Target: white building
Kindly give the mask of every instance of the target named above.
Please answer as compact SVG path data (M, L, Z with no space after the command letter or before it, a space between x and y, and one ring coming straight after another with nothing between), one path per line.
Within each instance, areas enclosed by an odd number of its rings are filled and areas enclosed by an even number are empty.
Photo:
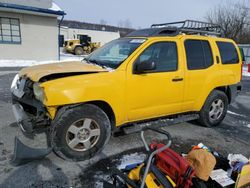
M120 38L120 33L119 28L112 26L103 25L97 24L93 24L82 22L65 20L65 21L62 22L60 33L62 38L65 40L72 39L77 39L79 35L87 35L92 38L91 39L92 42L100 42L101 44L102 45L115 39Z
M12 59L29 60L57 60L59 56L58 51L58 35L59 31L58 22L58 17L61 17L66 14L51 0L0 0L0 59L4 59L8 60Z
M246 64L250 64L250 44L239 44L238 46L242 48L244 52L245 58L245 60Z

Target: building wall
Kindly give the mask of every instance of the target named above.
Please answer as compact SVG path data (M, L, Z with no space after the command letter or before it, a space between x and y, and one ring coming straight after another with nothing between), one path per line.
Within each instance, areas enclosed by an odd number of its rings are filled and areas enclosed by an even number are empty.
M21 44L0 44L0 55L1 59L11 59L32 60L42 61L47 60L58 60L58 35L57 18L55 17L38 16L27 14L10 13L1 11L0 13L0 17L19 18L20 22L21 36L21 40L22 40Z
M69 39L76 39L78 34L87 35L91 36L92 42L101 42L101 45L105 45L104 44L118 38L120 38L120 36L119 32L111 32L105 31L89 30L81 29L65 28L61 28L61 35L64 35L64 39L66 40Z

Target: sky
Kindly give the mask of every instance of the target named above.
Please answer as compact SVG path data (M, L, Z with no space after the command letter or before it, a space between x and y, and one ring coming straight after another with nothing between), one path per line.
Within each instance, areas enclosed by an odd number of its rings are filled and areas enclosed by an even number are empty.
M136 29L141 28L149 27L154 23L163 23L188 19L200 20L204 20L206 13L213 8L228 1L229 0L54 0L67 14L65 19L81 21L92 23L101 23L101 19L103 23L108 23L106 24L117 26L121 24L125 25L129 25Z

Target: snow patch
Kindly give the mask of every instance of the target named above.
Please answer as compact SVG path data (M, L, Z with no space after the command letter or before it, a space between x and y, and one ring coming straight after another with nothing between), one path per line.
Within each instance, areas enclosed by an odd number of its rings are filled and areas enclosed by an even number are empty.
M62 10L56 3L52 2L52 7L48 9L50 10L57 11L62 11Z
M238 114L229 110L228 109L227 113L230 114L237 116L246 117L244 115Z
M240 120L242 119L238 120L239 124L247 128L250 128L250 122L245 120Z
M133 164L141 163L144 162L144 161L146 157L146 155L142 153L132 153L134 154L130 154L124 155L120 160L120 164L116 167L119 169L123 169L127 166Z
M26 60L1 60L0 58L0 67L24 67L38 65L53 63L63 62L72 61L81 61L86 55L81 56L77 56L72 54L68 54L62 53L60 55L60 61L52 60L44 61Z

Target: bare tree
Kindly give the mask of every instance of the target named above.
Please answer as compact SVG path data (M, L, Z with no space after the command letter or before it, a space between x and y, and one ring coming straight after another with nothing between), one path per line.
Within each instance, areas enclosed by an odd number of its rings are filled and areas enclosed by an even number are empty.
M118 27L123 28L132 28L132 24L130 20L128 19L124 20L120 20L118 23Z
M101 25L107 25L107 21L103 19L101 19L100 22Z
M245 2L239 2L237 3L226 3L228 4L218 6L209 11L206 16L206 20L209 22L220 25L222 28L226 37L231 38L240 43L250 43L249 39L250 33L250 10L247 6Z

